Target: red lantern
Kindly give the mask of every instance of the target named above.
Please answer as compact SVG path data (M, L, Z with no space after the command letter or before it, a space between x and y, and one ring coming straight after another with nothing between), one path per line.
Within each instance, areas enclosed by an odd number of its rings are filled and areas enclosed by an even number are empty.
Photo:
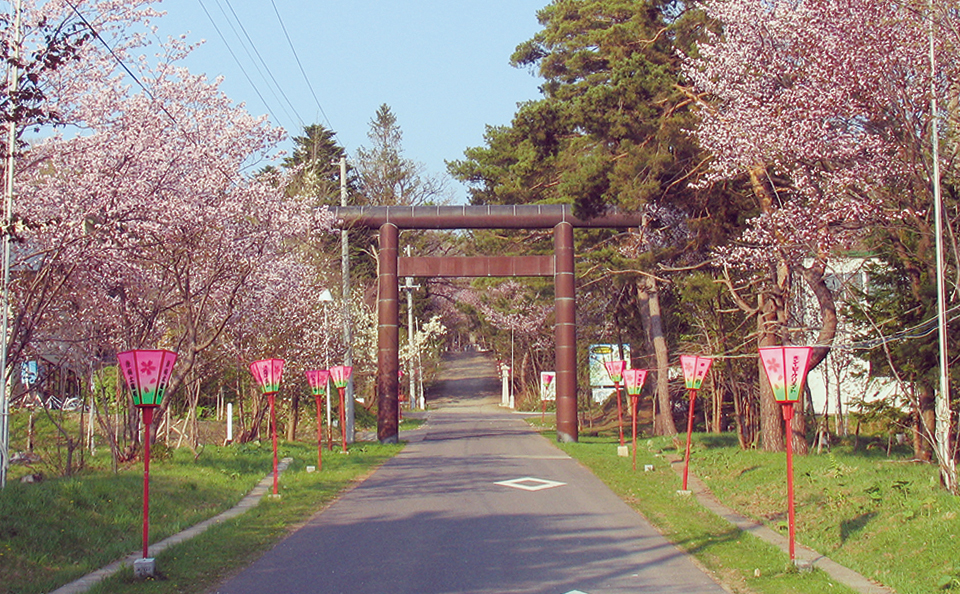
M284 360L280 359L267 359L254 362L250 364L250 370L261 389L264 395L278 392L282 377L284 364Z
M270 411L272 444L273 448L273 496L278 495L278 472L277 439L275 409L275 402L276 394L279 390L285 360L279 359L258 360L250 364L250 370L261 389L263 393L268 399Z
M318 453L318 471L322 469L322 412L323 402L326 395L330 373L326 370L307 370L305 373L313 396L315 397L317 409L317 431Z
M330 369L330 376L339 393L340 405L340 424L342 447L342 453L347 453L346 440L345 390L352 374L352 366L335 366Z
M623 374L626 390L631 399L632 411L632 468L636 471L636 452L637 430L637 420L639 396L646 378L647 370L625 369Z
M685 463L683 476L682 489L687 491L690 453L695 407L696 393L700 388L704 379L712 364L712 358L687 355L682 355L680 359L686 387L689 395L689 402L687 436L685 456Z
M808 346L795 346L791 347L759 347L760 358L776 399L782 406L783 417L786 424L786 439L788 510L789 552L791 561L795 561L795 509L794 496L792 431L793 405L800 400L808 371L813 348Z
M624 446L624 439L622 423L622 411L620 385L624 371L626 367L626 361L620 360L604 361L604 366L612 382L614 382L617 400L618 412L618 419L620 446Z
M760 356L765 371L772 388L775 399L781 403L796 402L800 401L813 347L803 346L797 347L759 347Z
M144 427L144 477L142 554L144 559L148 559L149 527L149 470L151 437L150 432L153 419L153 411L160 405L178 355L169 350L132 350L118 353L119 368L131 392L134 403L141 410Z

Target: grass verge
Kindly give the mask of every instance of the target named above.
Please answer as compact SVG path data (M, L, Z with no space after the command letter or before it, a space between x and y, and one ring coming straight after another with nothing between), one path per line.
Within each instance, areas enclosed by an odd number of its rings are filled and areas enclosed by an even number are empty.
M960 499L940 489L935 465L913 463L903 457L887 456L883 448L859 449L844 445L822 455L795 456L794 461L797 541L902 594L960 591ZM741 532L702 508L695 500L676 496L681 480L665 460L667 453L683 457L671 437L638 441L637 472L632 471L630 458L617 457L616 438L582 436L579 443L557 445L586 466L682 549L687 550L735 592L781 593L845 592L824 573L796 574L781 551ZM690 468L726 507L786 534L786 455L740 450L733 435L694 434ZM642 470L649 463L655 468L651 473Z
M0 498L0 583L9 594L28 594L48 592L139 549L142 532L142 465L134 464L117 473L90 472L74 478L51 480L36 485L10 484ZM344 489L401 450L402 445L354 444L348 455L324 452L323 472L305 473L305 466L316 463L316 445L282 442L279 455L295 459L280 479L280 500L263 499L257 507L232 520L216 525L196 538L170 548L157 557L158 579L142 582L134 581L129 567L90 592L112 593L135 592L176 593L204 592L226 576L244 566L332 500ZM272 450L269 445L253 443L222 448L208 446L197 460L186 450L173 451L169 460L151 462L151 542L157 542L235 505L270 469Z
M847 445L832 448L828 453L794 457L795 494L798 541L865 576L889 586L901 594L928 594L934 592L960 592L960 498L952 496L940 487L937 466L912 462L903 455L887 456L884 448L855 448ZM720 500L743 515L759 520L776 529L786 531L786 455L740 450L733 436L699 435L691 456L691 467Z

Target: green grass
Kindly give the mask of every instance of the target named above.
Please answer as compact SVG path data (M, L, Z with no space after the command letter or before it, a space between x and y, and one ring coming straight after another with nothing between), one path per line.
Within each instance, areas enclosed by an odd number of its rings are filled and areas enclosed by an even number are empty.
M0 497L0 583L8 594L47 592L140 549L142 534L142 464L131 464L116 475L103 471L90 471L73 478L49 480L37 485L10 483ZM290 530L328 503L347 486L401 450L401 446L383 446L376 444L353 444L348 455L325 452L322 473L305 473L304 466L316 464L316 445L281 442L278 455L295 459L280 479L280 500L264 499L258 507L235 519L216 526L197 538L169 549L156 558L161 577L146 584L133 581L129 569L99 586L98 592L201 592L232 571L255 558ZM271 470L272 450L268 443L217 447L207 446L197 460L188 450L176 450L167 461L151 463L150 540L154 543L231 507Z
M740 531L730 524L704 509L694 498L678 496L675 492L681 488L681 481L660 453L663 446L673 449L669 440L646 440L638 442L637 471L632 471L632 458L617 456L616 440L604 437L594 438L581 436L579 443L557 445L585 465L623 499L646 517L673 543L695 556L702 565L712 572L733 592L767 594L850 594L854 591L839 584L820 571L799 573L791 566L788 556L757 538ZM649 463L655 467L651 473L642 469Z
M836 447L829 453L794 457L795 495L798 540L844 565L893 588L900 594L919 594L940 591L960 591L960 500L940 488L937 466L913 463L901 458L888 458L882 448L854 451L849 447ZM691 467L724 504L776 528L782 527L786 519L786 455L740 450L731 438L704 435L699 437L691 457Z
M836 446L830 454L795 457L798 541L904 594L960 591L960 501L939 489L936 467L887 458L882 448L854 450ZM116 476L109 469L109 454L102 446L96 458L86 457L86 470L77 476L25 486L14 479L0 495L0 585L11 594L45 592L140 549L141 530L142 462L125 465ZM780 550L738 530L703 509L695 499L676 496L681 481L663 456L678 453L671 438L644 439L639 444L636 473L629 458L617 457L615 438L581 436L580 443L559 446L583 463L683 549L690 552L734 592L784 594L850 593L822 572L797 573ZM281 443L280 455L295 458L281 479L281 500L263 500L259 506L157 556L158 579L137 583L128 568L92 591L101 593L152 592L164 594L203 592L258 557L266 549L335 498L344 488L400 450L400 446L354 444L348 456L324 452L323 473L305 473L304 466L316 464L315 444ZM270 471L271 451L268 443L205 448L197 460L187 449L172 452L168 460L154 460L151 470L151 542L156 542L232 506ZM733 436L695 434L691 468L727 506L785 532L785 455L740 450ZM56 442L38 416L47 456L56 455ZM643 472L644 464L653 464L654 472ZM402 430L418 425L412 420ZM539 426L539 416L529 420Z
M903 594L960 591L960 500L939 488L937 467L931 465L911 463L901 458L888 458L882 448L853 451L848 447L835 447L831 453L794 457L797 540L836 561ZM615 439L582 437L579 443L558 445L584 464L681 548L690 552L736 592L778 593L783 592L812 593L846 591L821 571L801 575L790 570L787 557L776 548L744 534L700 506L695 500L674 495L682 480L666 461L665 455L683 456L669 437L638 441L637 472L632 471L630 458L617 457ZM694 434L690 471L702 479L723 504L786 534L786 455L740 450L733 435ZM643 472L645 464L654 464L654 472Z

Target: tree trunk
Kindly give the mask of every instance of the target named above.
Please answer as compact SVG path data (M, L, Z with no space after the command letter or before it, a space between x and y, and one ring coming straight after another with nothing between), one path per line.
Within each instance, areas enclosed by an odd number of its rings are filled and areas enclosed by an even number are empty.
M783 345L782 333L786 320L786 299L789 280L789 272L784 261L780 259L776 265L771 265L768 275L769 288L761 290L758 300L758 347ZM758 358L761 435L761 445L764 451L772 452L785 450L784 429L781 407L775 400L772 390L761 363ZM769 215L774 212L775 195L765 165L760 163L749 169L751 188L758 201L762 212Z
M785 447L784 426L781 407L775 400L771 386L761 363L758 358L761 440L761 446L764 451L771 452L783 451ZM761 305L758 315L759 347L772 346L781 346L781 340L776 330L779 326L779 313L775 300L768 295L761 295Z
M290 413L287 426L286 437L287 441L295 441L298 428L300 401L298 393L294 393L291 399Z
M811 266L802 268L802 275L805 281L817 299L820 314L821 326L812 355L809 367L811 371L826 359L837 333L838 321L834 296L824 281L825 263L817 259ZM805 437L807 421L805 401L801 399L801 404L794 418L793 430L793 448L796 453L802 455L809 453L809 447Z
M654 422L654 435L676 435L677 431L673 418L669 392L668 373L669 363L667 346L663 331L657 284L654 277L645 275L639 278L636 284L640 306L640 312L649 348L654 352L656 363L656 402Z
M253 399L254 409L251 422L248 428L241 431L237 439L237 443L246 443L260 439L260 427L267 412L269 407L266 403L266 397L261 395L260 398Z
M913 436L915 458L929 462L933 459L932 441L935 429L935 392L932 386L926 383L918 383L917 388L917 403L915 413Z

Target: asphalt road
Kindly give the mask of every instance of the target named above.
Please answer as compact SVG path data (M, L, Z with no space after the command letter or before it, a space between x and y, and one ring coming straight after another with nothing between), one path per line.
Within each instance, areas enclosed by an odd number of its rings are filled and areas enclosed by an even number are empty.
M721 594L725 591L611 492L599 480L528 427L518 415L499 409L499 389L493 362L478 355L460 355L447 361L442 382L434 391L426 428L394 459L245 570L213 590L218 593L415 594L468 593L620 594L633 593Z

